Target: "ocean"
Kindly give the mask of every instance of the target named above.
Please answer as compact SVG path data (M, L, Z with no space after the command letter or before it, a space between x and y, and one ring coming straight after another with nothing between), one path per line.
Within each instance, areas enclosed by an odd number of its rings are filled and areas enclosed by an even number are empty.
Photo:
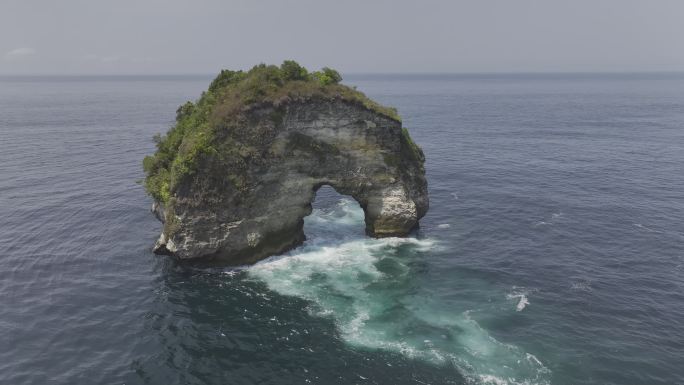
M173 123L176 107L198 97L212 76L0 77L0 384L564 384L684 384L684 74L499 74L495 75L348 75L344 80L383 104L397 107L413 138L425 151L431 208L416 232L409 238L370 239L364 235L363 213L355 202L325 187L317 195L314 212L305 221L306 244L285 254L242 268L188 266L150 252L162 226L149 211L151 202L142 188L141 158L154 151L153 134L166 131Z

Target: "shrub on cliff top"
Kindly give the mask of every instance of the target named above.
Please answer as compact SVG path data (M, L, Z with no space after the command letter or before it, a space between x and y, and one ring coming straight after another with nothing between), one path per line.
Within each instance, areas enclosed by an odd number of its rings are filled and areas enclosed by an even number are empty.
M340 84L342 78L338 72L328 67L311 73L294 61L286 60L279 66L260 64L247 71L222 70L196 102L187 102L179 107L176 113L176 124L163 136L157 136L155 140L157 149L154 155L145 157L143 167L146 174L145 187L148 193L159 202L168 203L179 182L184 178L190 176L197 170L199 161L209 155L219 158L236 174L229 178L237 188L244 185L238 174L244 164L240 164L240 156L250 152L239 146L215 148L219 144L215 139L217 128L236 123L252 105L267 103L278 106L291 100L314 98L332 99L337 98L361 104L367 108L394 120L400 120L395 109L382 106L366 97L363 93L344 85ZM226 154L228 150L236 153Z
M324 67L321 71L312 73L312 75L321 85L325 85L338 84L342 79L341 75L335 70L328 67Z
M309 77L308 71L303 67L296 62L292 60L286 60L281 64L280 69L284 80L307 80Z

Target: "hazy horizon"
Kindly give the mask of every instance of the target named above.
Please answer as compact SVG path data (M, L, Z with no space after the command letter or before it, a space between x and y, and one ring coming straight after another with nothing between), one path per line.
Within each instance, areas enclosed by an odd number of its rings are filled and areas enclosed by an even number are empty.
M461 76L504 76L508 75L512 76L519 75L523 76L528 75L585 75L589 76L596 75L684 75L684 70L663 71L651 70L644 70L642 71L522 71L514 72L510 71L488 72L342 72L343 77L388 76L418 77ZM214 78L221 69L244 70L249 70L249 68L236 68L225 67L219 68L213 73L123 73L59 73L0 73L0 78L86 78L90 77L95 78L116 78L135 77L148 78L161 77L180 78L184 77L193 78ZM268 64L280 64L278 63L265 63ZM312 70L317 68L309 68Z
M341 3L324 0L301 0L284 4L275 0L226 2L209 0L194 3L154 0L139 4L131 0L114 3L98 3L82 0L67 0L62 2L6 0L0 7L0 75L212 75L222 68L247 69L260 62L278 64L286 59L294 59L310 69L331 66L346 74L446 74L535 73L605 73L684 72L684 22L684 2L672 0L649 2L626 0L577 1L571 2L527 0L457 1L394 2L383 0L364 2L357 0Z

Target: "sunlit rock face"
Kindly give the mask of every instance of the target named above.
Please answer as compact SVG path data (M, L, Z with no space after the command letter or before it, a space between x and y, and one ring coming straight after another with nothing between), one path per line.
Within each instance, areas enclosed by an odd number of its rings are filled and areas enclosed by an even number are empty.
M374 237L405 236L415 227L428 208L428 200L423 153L411 140L399 121L357 103L341 99L314 99L296 100L279 105L267 103L253 107L245 114L246 118L226 129L226 135L217 135L219 153L199 158L198 172L180 184L176 190L172 205L154 204L153 211L162 222L172 222L172 226L166 225L155 246L155 252L185 259L201 258L214 259L233 264L251 263L294 247L304 241L303 218L311 213L316 190L323 185L330 185L339 193L353 197L364 210L367 234ZM240 143L239 148L230 148L233 142Z

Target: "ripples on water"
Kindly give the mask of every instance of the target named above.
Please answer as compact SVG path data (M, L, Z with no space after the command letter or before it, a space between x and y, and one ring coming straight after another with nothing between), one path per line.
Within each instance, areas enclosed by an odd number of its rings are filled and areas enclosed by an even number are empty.
M309 314L331 318L339 329L340 337L352 346L395 352L412 359L418 359L437 365L453 365L471 381L524 383L522 382L548 383L548 371L534 355L523 352L514 346L499 342L482 329L470 315L471 311L455 306L444 307L448 303L422 283L430 274L425 260L438 245L431 239L402 238L370 239L363 236L363 210L350 200L342 200L331 211L315 210L306 222L305 231L310 237L305 245L285 256L273 258L248 269L249 275L265 282L270 289L280 294L302 298L310 302ZM518 305L519 312L525 307Z
M494 76L351 76L348 81L382 102L398 107L415 140L425 149L432 207L414 238L373 240L363 236L362 214L355 204L329 190L320 190L314 213L306 221L307 242L302 248L242 270L192 268L149 253L160 227L147 210L150 203L139 186L141 157L153 151L152 134L169 128L177 105L200 94L210 78L0 78L0 250L0 383L115 384L287 383L432 384L672 384L684 378L681 362L684 355L684 198L684 78L680 75L502 75Z

